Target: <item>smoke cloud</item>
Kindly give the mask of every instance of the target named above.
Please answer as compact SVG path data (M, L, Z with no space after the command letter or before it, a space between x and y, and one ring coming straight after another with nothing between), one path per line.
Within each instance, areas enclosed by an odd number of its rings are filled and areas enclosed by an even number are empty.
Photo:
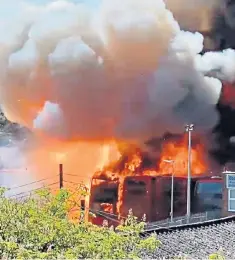
M81 4L64 1L55 1L40 7L20 2L19 14L9 20L0 21L0 59L1 73L0 78L1 102L5 113L11 119L50 136L61 138L90 141L97 140L110 140L114 139L135 141L140 143L153 136L161 136L166 132L183 133L185 123L195 123L197 132L207 132L219 121L215 107L220 96L222 85L216 74L211 75L210 71L220 66L224 66L224 60L229 59L228 52L212 53L203 56L199 54L203 48L203 36L199 33L193 33L180 30L180 26L162 0L126 0L121 5L119 0L102 0L97 9ZM176 13L174 2L167 0L166 4ZM230 70L223 69L224 77L230 76ZM208 1L208 7L211 11L215 5ZM205 64L211 66L205 70Z
M63 114L58 104L56 104L46 101L44 106L42 110L41 110L36 118L33 122L33 125L34 129L45 131L52 134L56 137L61 137L61 135L65 134L65 130L66 126L64 124L63 118Z
M221 80L226 81L232 83L235 81L235 54L234 50L230 49L227 49L220 52L208 52L206 53L202 56L198 56L196 60L197 65L199 70L201 71L205 74L209 74Z

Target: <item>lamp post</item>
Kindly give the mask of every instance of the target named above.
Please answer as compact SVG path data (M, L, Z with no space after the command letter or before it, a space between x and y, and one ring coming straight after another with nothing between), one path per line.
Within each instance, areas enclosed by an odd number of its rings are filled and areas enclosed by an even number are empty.
M171 222L173 222L173 217L174 213L173 215L174 205L174 160L165 160L163 161L171 164L172 164L172 168L171 181L171 209L170 214Z
M194 129L194 125L193 124L189 124L187 125L186 126L186 131L188 134L188 164L187 166L188 170L187 187L187 217L187 221L188 223L190 218L191 212L191 133Z

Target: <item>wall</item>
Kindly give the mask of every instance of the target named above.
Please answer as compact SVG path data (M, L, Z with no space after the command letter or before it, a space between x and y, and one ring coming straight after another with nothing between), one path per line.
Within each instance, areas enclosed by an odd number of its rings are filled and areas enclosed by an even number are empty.
M235 215L235 212L229 212L228 209L228 193L227 184L226 180L227 176L228 173L224 172L222 176L223 176L223 181L224 179L223 184L223 215L224 217L229 216ZM230 174L233 172L229 172ZM234 173L235 175L235 172Z

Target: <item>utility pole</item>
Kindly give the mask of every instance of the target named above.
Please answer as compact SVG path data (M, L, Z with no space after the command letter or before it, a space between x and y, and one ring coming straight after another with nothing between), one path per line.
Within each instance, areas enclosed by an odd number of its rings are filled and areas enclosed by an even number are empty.
M193 124L189 124L187 125L186 126L186 132L188 132L188 162L187 166L188 170L187 183L187 213L186 218L187 216L187 221L188 223L190 218L191 212L191 133L194 129L194 125Z
M171 163L172 165L171 183L171 209L170 214L171 222L173 222L174 214L174 160L164 160L164 162Z
M174 214L174 161L172 161L172 168L171 183L171 222L173 222Z
M60 189L64 188L63 187L63 164L59 164L59 181Z

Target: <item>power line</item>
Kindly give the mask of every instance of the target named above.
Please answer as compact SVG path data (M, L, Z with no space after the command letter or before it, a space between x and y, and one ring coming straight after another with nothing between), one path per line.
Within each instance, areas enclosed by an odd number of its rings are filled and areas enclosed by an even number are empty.
M59 183L60 182L54 182L56 183L47 184L47 186L40 187L35 189L23 192L9 196L9 198L11 198L19 195L28 193L29 194L31 192L36 191L41 189L46 188L50 186L52 186Z
M73 174L64 173L64 175L76 177L81 177L81 176Z
M75 182L64 180L65 183L75 184L79 184L80 185L84 183L80 182Z
M8 190L10 190L15 189L27 186L41 182L47 180L52 179L58 176L57 174L56 176L43 179L29 183L18 186L12 187Z

